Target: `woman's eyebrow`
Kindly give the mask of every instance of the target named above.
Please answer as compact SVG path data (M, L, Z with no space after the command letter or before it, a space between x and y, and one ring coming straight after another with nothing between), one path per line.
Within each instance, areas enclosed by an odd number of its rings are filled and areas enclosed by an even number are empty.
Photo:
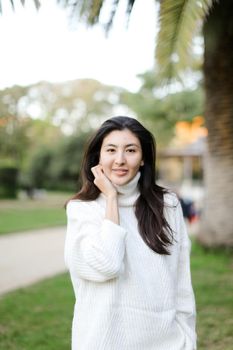
M104 147L118 147L116 145L112 144L108 144L104 145Z
M130 147L134 146L140 148L140 146L138 144L133 143L125 145L125 147ZM119 146L112 144L107 144L103 147L113 147L117 148Z
M141 147L137 144L133 143L129 144L127 144L126 147L127 147L135 146L139 148Z

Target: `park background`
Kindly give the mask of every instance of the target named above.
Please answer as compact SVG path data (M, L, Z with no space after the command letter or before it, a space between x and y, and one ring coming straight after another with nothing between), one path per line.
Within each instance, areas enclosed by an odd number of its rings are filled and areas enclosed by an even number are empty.
M33 1L27 1L23 8L18 0L14 2L15 12L3 0L0 21L3 54L1 58L0 128L0 233L4 236L20 231L66 225L64 202L79 188L78 175L85 142L94 130L106 119L115 115L128 115L136 118L152 131L156 138L158 157L157 167L158 181L174 190L185 200L195 202L196 215L187 224L192 241L191 267L197 306L198 349L231 350L233 341L232 334L233 325L232 240L232 173L232 139L233 51L230 44L233 36L231 29L233 9L230 1L223 0L218 3L209 1L197 1L197 8L184 6L185 1L170 2L164 0L164 8L159 2L149 1L147 6L141 1L121 1L113 21L107 17L111 12L111 1L102 10L102 18L97 5L104 2L77 1L80 5L75 13L70 6L60 7L53 1L43 2L38 12ZM74 299L68 275L62 274L34 285L2 295L0 301L0 349L70 349L70 331ZM128 5L130 19L127 30L125 11ZM164 24L169 23L170 27L162 31ZM83 23L88 23L92 26L87 29ZM100 22L99 27L93 26L96 22ZM224 30L219 31L219 22ZM182 35L182 26L187 28ZM173 39L177 43L169 46ZM162 18L158 22L158 12Z

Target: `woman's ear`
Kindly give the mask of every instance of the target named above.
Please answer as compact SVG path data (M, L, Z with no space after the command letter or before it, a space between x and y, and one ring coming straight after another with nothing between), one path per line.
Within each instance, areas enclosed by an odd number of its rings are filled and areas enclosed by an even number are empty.
M140 166L143 166L144 164L144 160L142 160Z

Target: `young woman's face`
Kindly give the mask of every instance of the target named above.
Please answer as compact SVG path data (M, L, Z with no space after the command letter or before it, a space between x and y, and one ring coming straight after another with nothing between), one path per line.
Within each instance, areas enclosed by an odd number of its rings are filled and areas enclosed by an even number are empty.
M123 185L128 183L137 173L140 167L140 166L144 164L143 159L142 150L140 142L136 135L129 130L125 129L120 131L116 130L109 133L103 140L100 152L100 157L99 164L101 164L103 168L103 171L110 181L114 184L119 185Z

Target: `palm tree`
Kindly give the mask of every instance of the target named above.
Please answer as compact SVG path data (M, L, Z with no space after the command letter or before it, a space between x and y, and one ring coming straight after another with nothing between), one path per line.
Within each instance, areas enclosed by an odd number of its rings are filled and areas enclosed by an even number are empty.
M161 20L160 33L157 44L157 56L160 66L165 63L164 75L169 78L187 66L189 49L186 43L191 43L196 24L202 20L202 31L204 39L204 60L203 64L205 99L205 117L208 130L208 151L205 161L205 177L206 193L204 211L201 223L201 227L198 237L203 244L209 246L233 246L233 227L231 218L233 211L233 113L233 51L232 47L233 37L233 0L205 1L173 1L165 0L161 2ZM173 64L172 59L175 53L178 57L178 63Z
M233 114L233 50L232 46L233 40L233 2L230 0L221 0L214 4L208 15L204 24L203 31L205 46L203 72L204 70L206 100L205 105L205 117L208 130L208 156L206 160L206 185L207 189L206 204L206 210L204 214L202 227L203 233L200 237L207 245L218 245L233 246L233 227L232 223L233 203Z
M169 79L179 76L182 71L189 66L193 38L197 32L197 28L201 27L204 40L204 61L203 65L205 96L205 117L208 130L208 152L205 163L205 174L206 190L205 209L203 214L201 228L198 238L205 246L233 246L233 227L231 219L233 211L233 113L233 51L232 47L233 39L233 0L160 0L160 29L156 45L156 59L162 79ZM101 11L106 4L107 0L56 0L62 5L71 9L73 16L77 16L88 24L93 25L99 22ZM113 0L105 26L107 33L111 28L120 0ZM126 13L128 18L132 12L133 7L137 0L127 0L127 6ZM39 0L33 0L38 6ZM23 4L25 0L20 0Z

